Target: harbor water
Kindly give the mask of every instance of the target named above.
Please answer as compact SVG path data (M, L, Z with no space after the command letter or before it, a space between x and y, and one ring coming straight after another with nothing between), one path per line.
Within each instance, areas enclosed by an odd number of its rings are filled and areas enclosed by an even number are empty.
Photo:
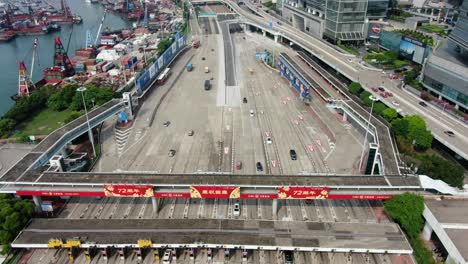
M20 36L8 42L0 42L0 116L4 114L14 103L9 97L17 93L18 85L18 62L24 60L29 72L31 67L32 47L35 37L38 37L38 51L34 70L33 79L34 83L42 78L42 69L52 66L53 62L54 48L54 38L59 35L65 48L68 46L68 56L72 58L76 49L85 47L86 37L86 31L90 30L93 38L95 38L104 12L104 7L99 4L92 4L84 0L69 0L68 3L73 14L80 15L83 19L83 23L76 25L62 25L60 31L54 32L46 35L34 36ZM111 30L116 30L130 27L131 23L125 20L117 14L108 12L103 27L104 31L107 27ZM48 2L50 2L59 7L58 0Z

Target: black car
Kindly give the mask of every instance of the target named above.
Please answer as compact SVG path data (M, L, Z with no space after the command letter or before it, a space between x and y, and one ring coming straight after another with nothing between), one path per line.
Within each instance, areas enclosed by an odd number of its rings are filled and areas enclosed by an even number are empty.
M262 172L263 171L263 167L261 163L262 162L257 162L256 164L256 168L258 172Z
M455 135L453 131L452 131L446 130L448 131L444 131L445 134L450 137L454 137Z
M385 90L386 89L382 87L378 87L378 89L379 91L384 92Z
M295 150L293 149L291 149L290 152L290 156L292 160L297 160L297 154Z
M293 264L293 252L291 251L284 251L284 260L285 262L283 263L288 264Z
M425 102L421 101L420 100L419 105L420 105L424 107L428 106L427 105Z
M248 101L246 97L243 98L243 103L247 103Z

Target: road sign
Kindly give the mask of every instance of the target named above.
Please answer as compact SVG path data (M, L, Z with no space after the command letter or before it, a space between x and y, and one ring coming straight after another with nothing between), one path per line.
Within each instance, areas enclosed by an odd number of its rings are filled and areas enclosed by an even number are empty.
M260 52L255 54L256 58L261 59L265 59L268 55L268 53L266 52Z

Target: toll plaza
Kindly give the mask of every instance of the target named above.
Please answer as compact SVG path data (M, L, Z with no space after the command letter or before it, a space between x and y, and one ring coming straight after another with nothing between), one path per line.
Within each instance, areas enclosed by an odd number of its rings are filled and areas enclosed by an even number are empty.
M84 220L64 219L34 219L20 234L12 244L12 248L60 248L69 250L72 255L81 250L106 251L114 248L121 251L123 256L127 250L138 250L142 256L144 249L179 249L183 248L194 249L208 249L283 250L329 252L381 253L394 254L411 254L412 250L404 235L397 224L391 223L370 224L366 223L323 223L315 222L246 220L196 219L156 219L138 220L116 219L88 219Z

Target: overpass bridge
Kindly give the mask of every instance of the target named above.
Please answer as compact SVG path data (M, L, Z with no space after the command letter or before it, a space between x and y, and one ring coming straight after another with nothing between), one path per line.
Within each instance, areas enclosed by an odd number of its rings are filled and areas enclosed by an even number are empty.
M71 122L51 133L24 157L5 173L4 173L0 179L1 182L13 182L20 181L26 175L31 174L33 170L38 170L49 162L52 157L63 150L66 145L74 139L83 134L89 131L85 115L83 115ZM127 107L128 107L127 102L119 99L113 99L101 106L89 112L88 115L90 127L92 128L100 124L107 119L117 114Z

